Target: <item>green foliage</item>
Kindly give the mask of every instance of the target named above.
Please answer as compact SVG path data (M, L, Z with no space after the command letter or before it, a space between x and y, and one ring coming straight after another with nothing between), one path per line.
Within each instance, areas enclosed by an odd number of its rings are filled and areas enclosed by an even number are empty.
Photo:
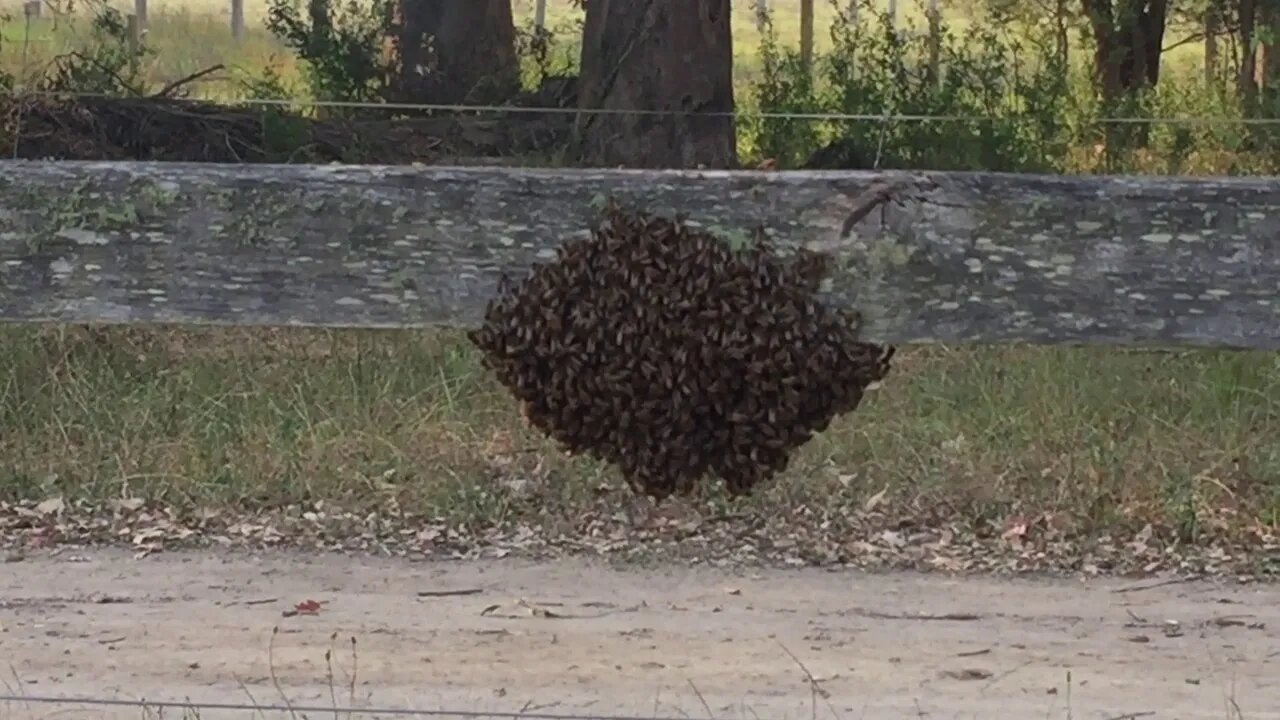
M831 27L832 50L815 58L813 72L807 74L797 53L780 50L770 30L761 45L762 73L753 90L761 112L839 114L851 117L836 121L762 117L750 127L757 151L787 167L814 161L815 165L854 167L1014 170L1019 169L1057 170L1066 146L1064 115L1070 100L1066 71L1051 44L1008 34L982 22L961 38L943 25L936 40L940 71L930 66L931 40L927 35L893 30L886 14L864 14L861 24L854 24L847 15L839 15ZM878 119L878 117L942 117L934 121Z
M805 72L799 54L782 47L779 43L770 16L764 18L763 35L759 51L760 75L753 88L756 102L761 113L794 115L823 112L822 103L816 95L811 74ZM761 116L744 122L743 129L762 157L772 158L785 167L800 165L819 140L819 126L811 120L801 118Z
M14 75L2 67L0 67L0 91L9 92L13 90L16 86L16 79ZM6 13L0 12L0 29L13 21L12 15ZM3 32L0 32L0 55L3 55L5 39Z
M271 155L281 161L293 160L295 155L310 139L308 123L292 106L281 104L259 104L257 109L260 114L262 129L262 146ZM272 65L267 65L260 75L244 78L239 81L244 97L251 99L263 98L270 99L280 99L294 97L299 94Z
M306 0L304 14L293 0L269 0L266 24L269 31L278 37L306 63L308 81L315 97L322 100L356 102L374 102L387 98L393 68L383 54L383 44L392 26L393 8L391 0L378 0L365 4L352 0Z
M576 75L580 59L583 22L582 17L570 17L556 26L538 29L530 19L525 25L516 28L516 50L521 62L522 86L533 90L550 78Z
M131 37L125 18L118 10L103 3L93 11L89 36L79 49L56 58L52 70L41 79L42 90L101 94L111 96L140 96L146 94L146 84L142 64L154 54L140 39L136 42Z
M742 125L745 161L773 158L782 167L864 168L1059 172L1272 173L1280 164L1280 132L1270 127L1239 122L1249 114L1236 93L1232 78L1226 75L1217 83L1206 82L1202 73L1186 77L1167 71L1156 88L1134 93L1107 107L1097 98L1088 53L1076 53L1073 65L1066 62L1055 23L1009 22L1009 8L994 2L985 5L989 13L960 32L940 22L935 38L921 28L899 26L896 36L886 14L863 10L858 24L839 11L831 27L831 48L816 55L811 70L806 70L797 51L783 49L769 22L760 45L761 70L747 96L758 114ZM776 114L841 115L840 119L780 117ZM1273 98L1272 116L1280 116L1280 102ZM1146 123L1139 118L1176 118Z

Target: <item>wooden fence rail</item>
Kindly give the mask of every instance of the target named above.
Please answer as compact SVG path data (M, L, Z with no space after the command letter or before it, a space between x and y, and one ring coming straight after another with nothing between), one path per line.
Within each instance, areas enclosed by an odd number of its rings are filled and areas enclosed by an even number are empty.
M865 337L882 341L1187 346L1280 349L1280 180L1095 177L885 172L742 172L335 166L282 166L0 161L0 320L24 322L161 323L399 327L476 324L502 272L518 273L554 255L555 245L588 226L604 198L663 214L677 213L739 241L763 226L783 249L801 245L834 252L841 266L828 291L831 302L852 305L865 316Z

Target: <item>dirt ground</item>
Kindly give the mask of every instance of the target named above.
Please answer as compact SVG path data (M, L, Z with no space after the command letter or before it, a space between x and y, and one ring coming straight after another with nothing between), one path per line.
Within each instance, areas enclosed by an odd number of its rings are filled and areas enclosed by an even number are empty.
M87 555L32 558L0 565L0 663L6 665L4 691L27 699L0 703L0 718L157 717L137 708L42 704L40 696L103 696L113 698L332 707L352 703L352 642L355 637L355 705L506 712L735 718L1235 718L1280 718L1280 588L1203 582L998 580L800 570L618 569L588 562L418 562L296 554L186 553L139 558L97 550ZM203 710L199 717L288 717L286 713Z

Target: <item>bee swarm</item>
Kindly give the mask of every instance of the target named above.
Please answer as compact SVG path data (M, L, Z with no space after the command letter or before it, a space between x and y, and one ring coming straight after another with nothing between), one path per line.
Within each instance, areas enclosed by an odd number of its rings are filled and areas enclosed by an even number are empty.
M670 220L611 208L591 236L561 245L556 261L538 265L517 285L503 277L497 296L488 304L483 325L468 336L482 352L485 365L523 405L528 421L572 454L587 453L618 466L633 491L661 499L675 493L688 494L707 472L723 478L731 494L743 495L784 469L792 452L839 414L855 410L868 385L886 376L894 349L856 341L856 318L820 304L816 291L827 270L824 256L804 251L786 262L763 243L739 252L714 236Z

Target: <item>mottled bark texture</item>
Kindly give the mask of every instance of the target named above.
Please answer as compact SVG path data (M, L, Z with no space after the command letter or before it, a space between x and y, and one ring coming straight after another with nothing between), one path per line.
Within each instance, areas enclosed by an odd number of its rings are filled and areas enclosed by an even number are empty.
M1255 43L1257 24L1257 0L1239 0L1238 13L1239 32L1241 52L1241 61L1237 80L1238 90L1248 113L1256 113L1258 96L1257 69L1257 50Z
M1098 85L1104 100L1114 101L1142 88L1154 87L1158 83L1163 40L1168 10L1168 0L1082 0L1084 10L1092 28L1095 56L1095 71Z
M516 39L510 0L396 0L396 48L400 69L396 82L397 93L403 101L441 104L498 102L511 96L519 87L519 63L515 45Z
M1260 46L1264 108L1270 117L1280 117L1280 0L1267 0L1262 7L1262 19L1268 29Z
M863 314L863 339L886 342L1002 343L1280 348L1280 184L1271 178L1190 179L839 171L794 173L345 166L276 166L4 161L0 163L0 319L43 322L198 323L386 327L477 325L502 273L522 274L535 262L551 260L562 240L587 228L606 199L668 216L678 213L736 243L745 242L762 227L782 250L803 246L832 253L835 271L825 298Z
M587 0L581 60L580 108L584 110L631 111L660 111L664 114L582 113L579 123L578 159L585 165L648 168L726 168L736 166L734 119L728 115L701 117L682 113L733 113L734 105L730 0Z
M1226 16L1225 9L1225 0L1207 0L1203 13L1204 41L1204 54L1203 58L1206 85L1211 87L1218 81L1219 55L1219 36L1223 31L1224 20Z

